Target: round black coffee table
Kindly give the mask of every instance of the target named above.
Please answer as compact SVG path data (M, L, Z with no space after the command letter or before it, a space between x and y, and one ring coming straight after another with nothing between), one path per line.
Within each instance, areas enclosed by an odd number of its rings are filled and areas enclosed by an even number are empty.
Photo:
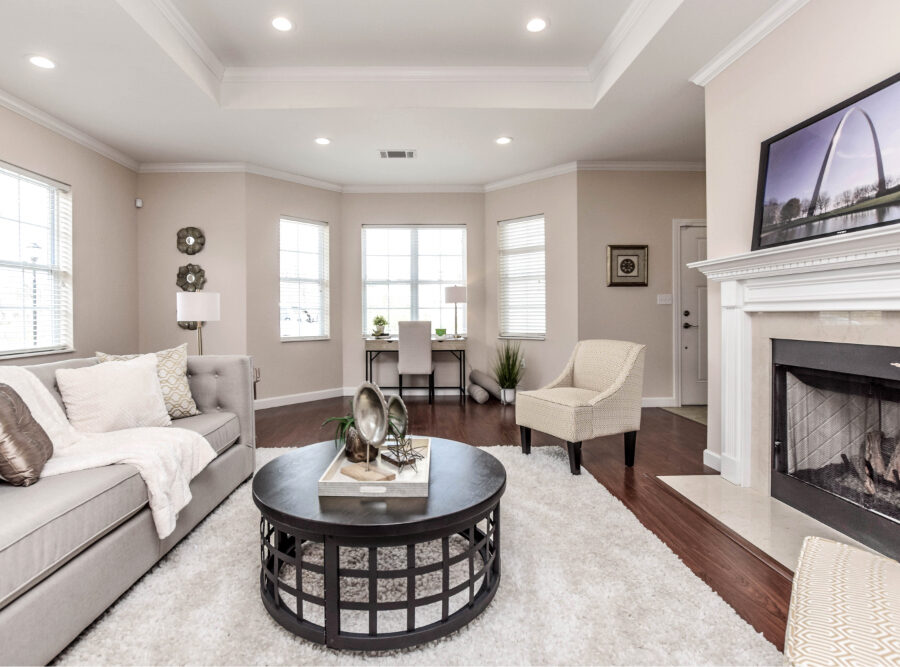
M380 650L403 648L439 638L464 626L484 610L496 592L500 579L500 499L506 487L506 470L496 458L470 445L432 437L429 496L425 498L382 498L319 497L316 482L337 453L332 440L300 448L264 465L253 478L253 499L261 513L261 596L266 609L283 627L302 637L337 649ZM342 619L349 613L365 620L365 628L342 629Z

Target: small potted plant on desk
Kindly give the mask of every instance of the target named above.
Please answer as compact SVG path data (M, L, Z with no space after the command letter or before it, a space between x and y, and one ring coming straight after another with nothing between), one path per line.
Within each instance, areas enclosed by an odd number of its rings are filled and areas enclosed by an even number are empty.
M384 316L378 315L373 318L374 334L379 336L384 334L384 327L388 324L388 320Z
M497 355L494 362L493 369L495 378L501 390L501 403L506 404L515 403L516 388L522 377L524 370L524 359L519 344L506 341L497 350Z

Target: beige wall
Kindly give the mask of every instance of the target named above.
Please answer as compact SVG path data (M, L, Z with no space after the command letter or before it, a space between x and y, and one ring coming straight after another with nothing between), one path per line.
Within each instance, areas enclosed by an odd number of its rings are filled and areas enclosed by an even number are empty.
M484 320L484 299L483 198L481 194L432 194L345 194L342 198L342 277L343 285L341 303L343 319L343 387L355 387L365 379L364 345L362 337L361 260L361 230L363 225L393 224L398 225L410 224L465 225L467 229L468 337L468 368L483 368L481 361L484 346L481 330ZM436 384L449 386L457 383L458 361L443 353L436 359ZM375 377L380 384L397 385L396 356L378 364ZM424 377L407 380L410 386L428 384Z
M577 172L488 193L484 197L484 269L485 273L484 346L480 359L487 366L499 341L497 257L497 222L537 214L545 215L547 292L547 335L544 341L529 340L521 341L527 364L522 388L533 389L552 381L562 370L578 339L578 219Z
M900 59L900 43L894 33L900 18L900 4L893 0L870 0L852 5L852 13L845 0L817 0L806 5L706 86L706 147L708 230L708 250L710 258L750 251L758 169L760 142L896 73ZM721 451L719 394L720 348L719 290L712 282L709 291L710 415L708 447L715 452Z
M138 341L136 210L134 206L137 177L134 172L13 112L0 108L0 159L72 186L73 210L73 260L74 334L75 352L67 355L52 355L12 360L8 363L25 364L40 363L81 356L91 356L98 350L120 353L135 349Z
M342 248L344 237L340 223L341 197L339 193L254 175L247 175L246 203L247 309L247 346L262 374L262 379L258 387L259 398L338 388L342 382ZM279 219L284 216L329 223L331 311L330 340L280 342L279 322Z
M204 290L221 294L221 321L209 323L204 329L204 352L211 354L243 354L248 352L247 336L246 243L246 175L234 173L168 173L164 174L139 174L138 193L144 204L138 213L138 259L140 318L139 352L150 352L189 342L189 354L197 354L197 333L177 327L175 316L175 295L180 289L176 284L178 267L192 262L205 269L207 281ZM176 245L176 232L184 226L197 226L204 232L206 243L202 251L191 256L178 252Z
M656 294L672 294L672 232L674 219L701 219L705 217L705 174L697 172L625 172L596 171L578 173L578 327L580 339L602 338L634 341L647 344L643 396L669 398L674 396L672 381L672 305L656 305ZM649 256L649 283L647 287L607 287L606 247L610 244L647 244Z

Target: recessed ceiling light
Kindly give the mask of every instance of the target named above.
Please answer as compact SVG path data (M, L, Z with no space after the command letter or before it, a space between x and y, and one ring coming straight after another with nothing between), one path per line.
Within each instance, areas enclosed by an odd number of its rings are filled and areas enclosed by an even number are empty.
M56 66L54 62L47 57L41 56L36 55L29 58L30 63L37 67L45 69L52 69Z
M543 31L549 24L549 21L543 18L535 17L530 20L526 25L526 29L530 32L535 33Z
M272 20L272 26L276 29L284 32L289 31L293 28L293 24L288 18L284 17L277 17Z
M500 137L495 140L497 144L502 145L506 145L510 144L513 140L511 137L505 136L501 136L503 137Z
M315 142L320 145L328 145L332 142L329 138L325 137L319 137L315 139Z

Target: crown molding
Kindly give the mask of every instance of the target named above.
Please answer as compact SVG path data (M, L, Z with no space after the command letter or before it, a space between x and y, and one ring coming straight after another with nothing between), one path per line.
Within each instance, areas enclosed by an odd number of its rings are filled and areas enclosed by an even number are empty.
M241 162L187 163L176 163L142 163L137 170L140 173L239 173L252 174L336 192L343 192L341 185L308 177L302 175Z
M677 161L577 161L577 171L660 171L705 172L705 162Z
M589 83L592 77L586 67L538 67L488 66L454 67L376 66L304 66L298 67L227 67L222 78L223 83L376 83L409 82L458 83L462 82L487 83Z
M576 172L578 168L578 162L571 162L523 174L506 179L489 183L484 185L484 192L491 192L558 176Z
M203 92L218 103L222 78L225 68L219 59L170 0L115 0L118 4L162 50L179 67L186 73Z
M575 161L523 174L506 179L489 183L484 186L484 192L490 192L499 190L579 171L630 171L663 172L677 171L684 172L705 172L705 166L704 162L646 161Z
M688 81L705 88L712 80L808 3L809 0L780 0L768 10L711 60L692 76Z
M481 185L347 185L342 187L342 192L346 194L438 194L485 193L485 188Z
M51 115L0 89L0 105L32 121L131 170L137 171L139 164L135 159Z
M212 50L200 36L189 22L170 0L151 0L156 7L171 24L191 49L201 60L217 79L222 80L226 68Z

